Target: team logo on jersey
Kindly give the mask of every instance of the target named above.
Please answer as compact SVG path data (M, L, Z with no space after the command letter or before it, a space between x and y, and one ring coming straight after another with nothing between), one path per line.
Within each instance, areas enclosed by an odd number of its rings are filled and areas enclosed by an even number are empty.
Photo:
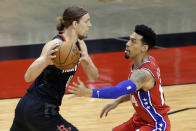
M99 99L99 91L97 91L97 95Z
M71 131L71 127L66 128L64 125L60 125L58 126L57 127L57 131Z
M62 70L62 73L71 72L76 71L78 66L77 64L74 68L67 70Z

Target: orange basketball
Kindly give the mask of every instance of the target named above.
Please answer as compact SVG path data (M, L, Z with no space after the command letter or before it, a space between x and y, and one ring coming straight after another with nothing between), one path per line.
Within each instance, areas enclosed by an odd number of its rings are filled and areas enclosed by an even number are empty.
M62 42L59 47L59 50L53 54L56 55L56 58L54 59L53 60L54 65L61 70L68 70L74 68L79 61L80 57L80 52L78 48L75 43L66 42Z

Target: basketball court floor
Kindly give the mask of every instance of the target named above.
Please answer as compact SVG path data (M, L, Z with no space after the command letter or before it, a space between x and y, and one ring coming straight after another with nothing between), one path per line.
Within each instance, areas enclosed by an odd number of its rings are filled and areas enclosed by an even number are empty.
M115 110L110 111L107 117L99 118L100 113L104 105L112 101L113 100L107 100L91 98L81 97L83 98L72 98L70 93L70 95L65 95L60 111L61 115L67 120L75 125L81 131L111 131L113 127L114 127L126 121L131 117L134 112L131 102L127 102L119 105ZM166 102L171 108L169 117L171 122L171 131L196 131L196 101L195 103L196 95L196 84L187 84L183 85L165 86L163 87L164 93L165 91ZM20 98L14 99L8 99L0 100L0 131L8 131L12 123L14 115L14 110L16 105ZM174 112L178 110L180 112Z

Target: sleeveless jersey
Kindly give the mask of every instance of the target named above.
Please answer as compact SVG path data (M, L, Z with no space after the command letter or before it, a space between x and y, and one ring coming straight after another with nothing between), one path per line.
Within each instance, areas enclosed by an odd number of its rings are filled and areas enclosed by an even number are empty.
M157 129L161 127L163 130L166 126L166 122L164 120L164 115L166 115L169 110L169 106L166 105L165 102L163 91L161 84L160 69L154 57L150 56L148 56L148 60L144 62L139 66L135 69L144 69L150 72L153 77L155 81L155 86L148 91L146 91L146 92L141 89L135 92L130 95L130 99L135 110L137 115L142 119L147 122L149 123L153 123ZM131 72L133 72L132 68L131 67Z
M33 94L38 97L45 102L46 102L59 106L61 105L62 99L64 95L65 89L68 85L76 71L78 66L78 63L73 69L67 70L61 70L52 65L47 66L34 82L32 84L28 90L28 93ZM56 36L52 39L59 39L63 41L65 41L65 38L63 37L64 36L60 34ZM76 43L79 49L80 51L80 48L79 43Z

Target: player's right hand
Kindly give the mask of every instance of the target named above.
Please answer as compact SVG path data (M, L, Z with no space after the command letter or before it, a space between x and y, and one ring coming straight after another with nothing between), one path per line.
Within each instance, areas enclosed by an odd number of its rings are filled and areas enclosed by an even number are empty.
M119 103L118 103L115 101L112 102L107 104L106 104L102 110L100 116L101 119L104 114L105 114L105 117L107 117L109 111L116 108L117 107Z
M56 43L52 45L51 46L48 51L47 54L47 59L49 60L49 64L52 65L53 63L52 59L56 58L56 55L53 54L58 51L58 46L61 44L57 43Z
M58 47L60 46L60 42L58 41L53 40L53 41L48 42L44 47L42 51L41 57L43 57L46 64L49 65L53 65L53 59L56 58L56 55L53 54L59 50Z

